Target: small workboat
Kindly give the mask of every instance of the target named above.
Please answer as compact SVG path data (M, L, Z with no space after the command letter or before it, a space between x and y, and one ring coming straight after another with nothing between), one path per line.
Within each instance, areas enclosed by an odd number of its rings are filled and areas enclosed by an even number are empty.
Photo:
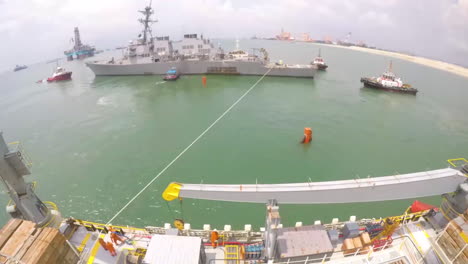
M328 65L326 64L321 56L321 52L319 48L319 52L318 55L311 64L317 67L318 70L326 70L328 67Z
M26 65L16 65L15 69L14 67L14 72L28 68Z
M72 72L68 71L67 71L63 68L59 66L58 66L56 70L53 74L51 78L50 76L47 80L47 82L54 82L58 81L71 80L71 78Z
M171 69L167 71L165 77L164 75L163 80L168 81L173 81L177 80L180 76L180 75L176 69L174 68Z

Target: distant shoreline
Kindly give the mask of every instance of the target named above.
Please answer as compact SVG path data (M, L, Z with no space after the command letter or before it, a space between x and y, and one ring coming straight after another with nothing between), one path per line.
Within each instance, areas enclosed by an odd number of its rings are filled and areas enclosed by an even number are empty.
M396 52L393 52L375 49L366 48L362 47L352 46L329 45L325 44L325 45L335 47L348 49L363 52L392 57L408 61L430 67L452 73L463 77L468 78L468 68L461 66L449 63L427 58L409 55Z

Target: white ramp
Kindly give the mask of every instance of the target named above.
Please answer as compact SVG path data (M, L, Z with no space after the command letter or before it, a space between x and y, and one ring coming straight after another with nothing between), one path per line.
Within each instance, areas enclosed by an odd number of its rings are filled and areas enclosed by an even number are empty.
M459 185L468 178L457 169L447 168L437 170L390 176L336 181L281 184L216 185L212 184L177 184L178 191L174 192L172 198L189 198L224 201L265 203L270 199L275 199L281 204L318 204L368 202L407 199L438 195L455 191Z

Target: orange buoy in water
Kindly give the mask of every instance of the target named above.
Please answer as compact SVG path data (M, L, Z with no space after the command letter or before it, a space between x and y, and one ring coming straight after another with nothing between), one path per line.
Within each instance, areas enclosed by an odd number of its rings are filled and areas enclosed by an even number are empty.
M305 143L310 143L311 140L312 142L312 129L307 127L305 128L304 129L304 137L302 141L302 143L307 144Z
M205 87L207 84L207 77L206 76L202 76L202 83Z

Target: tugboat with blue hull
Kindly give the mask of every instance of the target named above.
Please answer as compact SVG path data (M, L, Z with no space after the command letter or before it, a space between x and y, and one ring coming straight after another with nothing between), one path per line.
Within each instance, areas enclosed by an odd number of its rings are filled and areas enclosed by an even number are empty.
M416 95L418 91L417 89L408 84L403 83L402 80L395 75L392 70L392 62L390 62L389 69L385 72L379 77L362 77L360 81L364 84L365 87L382 90L394 92L404 93Z
M163 80L168 81L173 81L177 80L180 76L180 75L176 69L174 68L171 69L167 71L165 77L164 75Z

